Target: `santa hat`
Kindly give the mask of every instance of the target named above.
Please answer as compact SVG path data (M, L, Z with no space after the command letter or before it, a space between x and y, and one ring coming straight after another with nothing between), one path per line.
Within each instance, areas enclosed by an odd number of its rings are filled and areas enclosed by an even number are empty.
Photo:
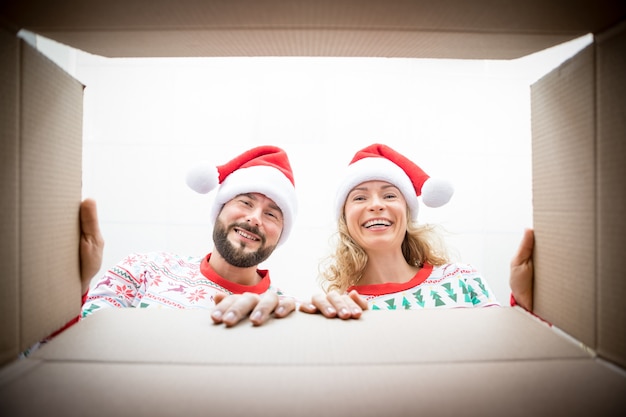
M380 144L373 144L357 152L350 163L338 189L335 202L335 215L339 218L342 214L346 198L352 189L363 182L375 180L389 182L398 188L403 195L409 207L412 220L416 221L418 212L418 197L422 197L422 202L428 207L438 207L448 203L454 191L452 185L445 180L430 178L423 170L410 160L386 145Z
M211 221L214 223L223 205L238 195L245 193L260 193L273 200L282 211L283 219L283 230L278 244L282 244L288 237L291 231L297 211L297 203L293 173L286 152L280 148L273 146L261 146L246 151L225 164L217 166L206 163L200 164L192 168L187 174L187 183L190 188L199 193L206 194L219 186L210 214Z

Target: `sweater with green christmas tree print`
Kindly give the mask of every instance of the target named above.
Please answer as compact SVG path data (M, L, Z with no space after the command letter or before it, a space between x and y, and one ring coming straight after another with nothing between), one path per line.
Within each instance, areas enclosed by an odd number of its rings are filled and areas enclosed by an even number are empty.
M500 305L486 281L474 267L468 264L458 264L454 263L435 267L429 264L425 264L412 279L404 283L388 283L369 285L358 285L350 287L348 291L355 290L365 298L368 302L369 309L374 310L419 309L498 306Z

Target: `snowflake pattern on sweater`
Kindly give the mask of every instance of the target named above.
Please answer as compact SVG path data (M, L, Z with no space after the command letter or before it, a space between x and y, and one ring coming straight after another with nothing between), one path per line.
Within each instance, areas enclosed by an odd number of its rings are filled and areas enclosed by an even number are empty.
M387 283L383 284L354 286L347 290L356 289L368 302L369 309L374 310L418 309L443 308L476 307L496 306L500 305L485 279L480 274L473 266L466 264L447 264L437 267L426 263L411 280L405 283Z
M272 286L268 270L256 270L262 278L258 284L249 286L233 283L219 276L208 264L210 254L202 258L196 257L182 257L176 254L161 252L152 252L143 254L135 253L131 254L106 272L92 287L82 308L81 319L101 309L115 307L197 309L209 309L215 306L214 297L218 292L229 294L248 292L260 294L270 290L282 295L281 291Z

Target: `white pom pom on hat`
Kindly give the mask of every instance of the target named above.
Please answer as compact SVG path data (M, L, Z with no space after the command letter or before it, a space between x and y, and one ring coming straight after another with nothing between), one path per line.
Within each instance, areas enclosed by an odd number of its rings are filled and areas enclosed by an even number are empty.
M416 221L419 208L418 199L420 195L425 206L436 208L446 204L451 198L454 192L453 186L447 180L432 178L413 162L387 145L376 143L357 151L347 168L344 176L338 188L335 201L335 215L337 219L342 215L345 200L352 189L363 182L375 180L389 182L398 188L403 195L411 213L412 220Z
M454 189L451 183L446 180L434 178L429 178L423 183L421 193L422 201L427 207L436 208L445 205L451 198L454 192Z
M200 163L193 167L188 171L186 181L187 185L193 190L201 194L207 194L219 185L219 173L217 167L208 163Z
M206 194L217 188L217 193L211 208L210 219L214 223L223 205L238 195L246 193L260 193L273 200L281 210L283 215L283 230L278 245L284 243L290 235L297 212L297 201L293 173L286 153L283 149L273 146L260 146L244 152L225 164L216 166L206 163L199 164L191 168L188 172L186 180L188 186L193 190L199 193Z

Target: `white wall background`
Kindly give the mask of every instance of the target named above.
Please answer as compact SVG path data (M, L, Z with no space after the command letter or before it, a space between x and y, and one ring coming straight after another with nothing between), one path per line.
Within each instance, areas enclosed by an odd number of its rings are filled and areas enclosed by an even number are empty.
M450 179L457 190L449 205L434 210L421 205L420 221L441 223L450 234L447 240L461 261L474 264L486 277L502 304L509 304L508 267L525 227L532 227L530 84L592 41L588 36L514 61L425 60L419 59L291 58L107 59L76 51L43 38L37 40L38 47L85 85L83 195L97 199L102 231L106 240L103 268L109 268L130 252L161 250L201 256L212 250L211 232L207 218L212 195L197 195L186 187L184 180L187 169L202 159L221 164L248 148L263 144L279 145L288 151L294 172L300 209L292 237L261 266L270 269L274 282L286 292L306 299L318 290L318 261L329 253L328 239L334 229L331 210L335 179L357 150L374 142L384 142L417 162L430 176Z

